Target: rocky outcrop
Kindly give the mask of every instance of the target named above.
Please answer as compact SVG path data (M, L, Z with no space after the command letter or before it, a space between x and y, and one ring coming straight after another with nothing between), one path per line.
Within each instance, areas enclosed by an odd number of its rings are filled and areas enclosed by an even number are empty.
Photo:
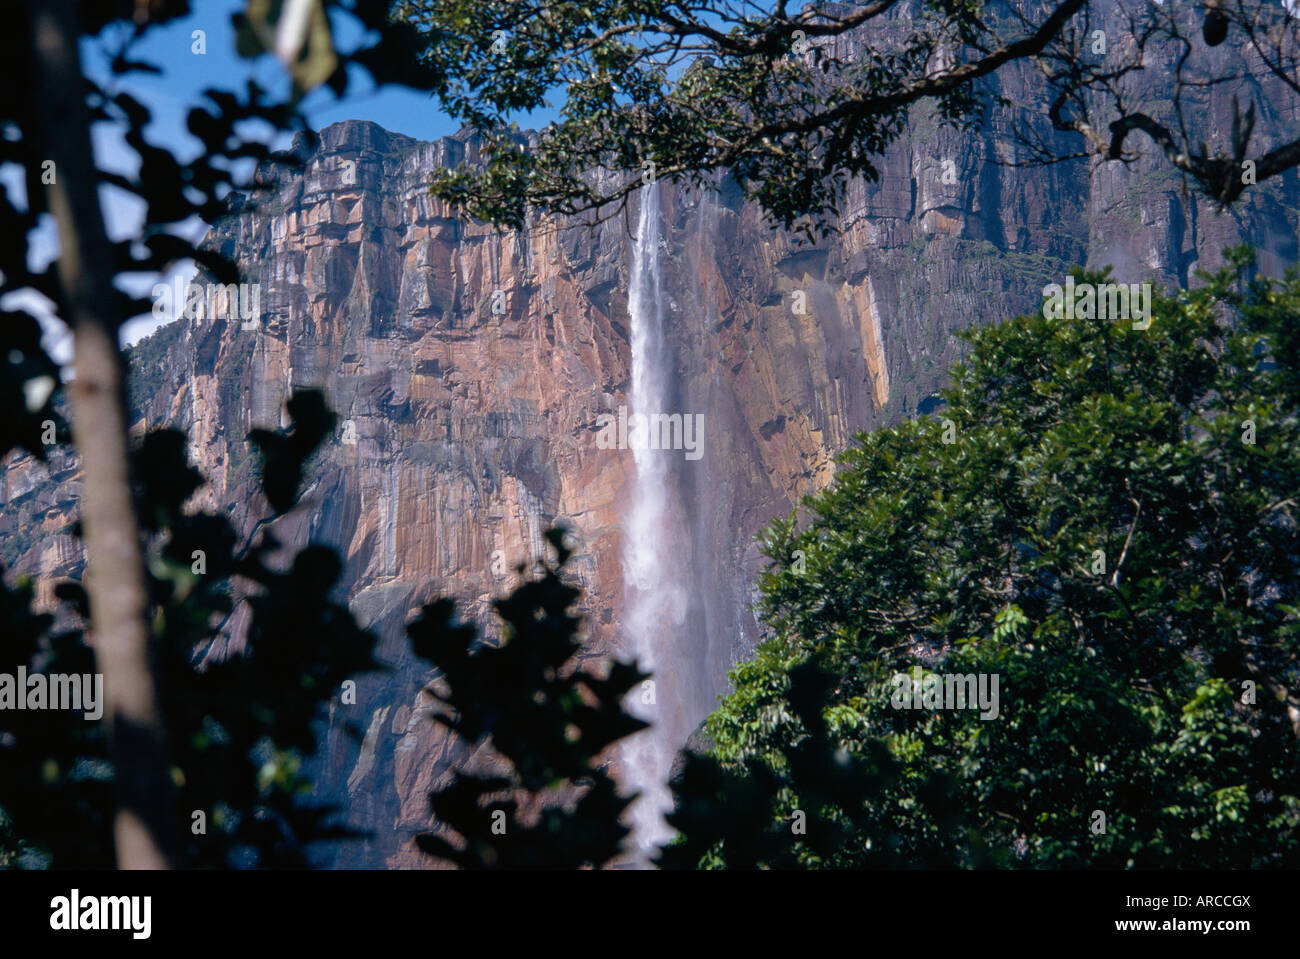
M560 521L572 530L590 658L617 652L623 591L619 540L634 471L631 451L598 447L597 418L625 404L630 377L627 300L631 219L591 226L540 218L523 233L503 232L462 218L426 193L431 170L475 157L472 135L422 143L361 121L324 129L318 152L263 205L244 204L214 228L207 242L236 259L259 292L260 318L178 320L135 348L132 396L143 426L174 425L188 430L194 460L211 482L199 496L248 531L263 512L244 437L251 427L280 425L284 400L294 386L321 386L341 419L340 430L313 467L304 507L279 525L283 539L332 543L347 560L343 588L359 620L379 631L390 672L362 681L355 706L337 704L318 773L322 788L374 837L337 847L336 865L421 866L408 837L428 824L426 793L444 774L456 750L427 719L419 690L428 677L408 651L402 630L410 610L432 594L455 594L467 617L490 623L490 600L512 587L515 563L542 553L542 530ZM835 457L858 432L928 409L964 347L955 335L966 327L1038 308L1041 289L1076 263L1114 263L1118 279L1180 282L1217 263L1222 246L1246 238L1264 246L1269 268L1297 259L1296 177L1263 186L1238 210L1222 215L1172 181L1159 161L1095 167L1082 160L1049 167L1022 167L1016 123L1044 124L1046 99L1025 71L1011 70L995 81L1014 108L995 108L977 132L944 131L923 110L883 160L879 182L852 184L833 239L810 246L769 227L726 181L706 194L664 185L665 264L677 413L705 415L704 456L674 458L673 487L689 593L681 635L663 638L671 651L658 705L690 728L725 688L725 669L750 651L761 633L749 609L761 558L753 534L833 478ZM0 470L0 543L19 571L75 574L81 559L66 527L76 512L77 466L65 456L46 466L15 456ZM338 730L343 710L365 733L359 745ZM1225 105L1210 97L1205 123L1221 124Z

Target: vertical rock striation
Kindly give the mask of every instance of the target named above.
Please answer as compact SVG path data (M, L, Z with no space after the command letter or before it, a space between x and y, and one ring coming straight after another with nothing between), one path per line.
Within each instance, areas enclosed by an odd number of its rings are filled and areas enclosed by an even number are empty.
M205 319L173 322L134 349L132 398L144 426L172 425L188 430L194 460L211 482L199 496L247 532L263 511L244 434L253 426L277 426L290 388L323 387L343 423L312 469L305 507L280 524L283 539L332 543L347 560L343 588L361 622L378 629L391 671L360 682L356 706L337 705L319 767L320 786L374 837L335 849L336 866L422 866L408 839L427 824L426 792L445 774L457 748L428 721L419 690L428 677L407 650L402 629L410 609L432 594L454 594L468 617L490 624L490 601L515 583L514 564L542 552L542 530L558 520L572 529L590 657L618 652L624 598L622 533L637 472L632 451L597 447L598 418L628 403L631 372L628 312L630 219L590 226L541 218L520 234L464 220L425 192L431 171L475 158L476 140L467 134L427 144L351 120L327 128L302 175L287 177L267 203L235 205L206 242L236 259L260 291L261 324ZM656 703L681 728L693 728L725 688L725 669L753 649L761 633L749 609L761 558L753 534L834 476L834 458L858 432L928 410L963 348L955 332L1039 307L1041 289L1076 263L1114 264L1117 279L1181 282L1218 263L1223 246L1245 239L1262 246L1269 270L1296 261L1299 188L1294 174L1262 186L1228 215L1183 190L1156 159L1134 165L1022 167L1014 122L1044 123L1046 96L1019 67L1000 74L992 90L1017 106L997 107L975 133L944 131L922 110L884 159L879 183L853 185L833 239L810 247L772 228L726 182L705 195L662 183L662 308L669 365L668 412L705 414L704 457L673 462L670 502L685 531L671 558L688 589L679 636L664 638L673 697ZM74 459L58 455L48 467L17 456L0 467L0 555L19 570L56 576L76 573L82 559L66 525L75 517L79 477ZM1202 121L1221 130L1231 105L1210 91ZM345 715L365 732L359 745L340 731ZM239 649L237 622L227 645L212 656Z

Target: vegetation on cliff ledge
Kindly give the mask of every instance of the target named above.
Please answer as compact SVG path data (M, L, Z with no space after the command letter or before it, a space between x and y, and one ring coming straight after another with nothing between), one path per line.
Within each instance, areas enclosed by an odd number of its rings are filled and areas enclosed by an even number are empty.
M806 522L793 515L765 531L765 551L775 562L762 583L762 610L777 636L731 674L736 689L704 726L714 750L696 761L695 783L712 774L717 795L752 790L756 769L768 784L761 815L745 824L716 814L678 816L685 837L671 855L707 866L800 864L806 866L996 862L1033 867L1294 867L1300 860L1300 534L1300 277L1252 282L1250 255L1243 250L1202 288L1156 299L1150 329L1104 319L1064 321L1029 316L969 334L973 349L937 414L862 437L830 489L806 501ZM805 752L829 734L843 762L883 770L872 791L841 797L799 775ZM948 676L993 680L994 709L948 699ZM815 703L792 680L808 669L827 678Z

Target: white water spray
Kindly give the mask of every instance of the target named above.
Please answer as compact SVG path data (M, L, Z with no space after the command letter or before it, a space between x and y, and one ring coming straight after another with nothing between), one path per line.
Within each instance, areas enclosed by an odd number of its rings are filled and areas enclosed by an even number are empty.
M670 480L673 453L649 448L633 448L637 476L625 531L623 563L626 595L624 623L628 649L643 670L654 674L655 703L643 703L642 688L635 688L629 698L628 710L651 724L651 728L629 739L622 752L629 785L642 793L631 809L633 836L642 853L648 853L671 837L672 831L662 816L673 805L667 783L680 734L673 677L667 668L675 637L685 623L687 601L680 541L674 550L676 521L671 509ZM659 257L661 216L658 185L651 184L641 189L639 221L632 261L629 296L632 380L629 401L632 413L651 414L667 411L672 372L665 332L665 316Z

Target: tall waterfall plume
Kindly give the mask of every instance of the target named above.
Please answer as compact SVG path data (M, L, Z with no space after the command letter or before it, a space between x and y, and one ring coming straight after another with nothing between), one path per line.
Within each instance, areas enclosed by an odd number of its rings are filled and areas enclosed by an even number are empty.
M625 525L623 561L626 596L624 625L627 648L644 671L654 674L654 703L644 703L641 689L634 689L627 708L653 726L628 740L622 754L628 784L642 794L631 810L633 837L644 855L673 835L663 816L672 806L667 783L675 753L690 729L680 729L682 709L674 709L681 664L671 664L671 655L685 622L689 598L685 571L689 565L689 551L679 534L681 519L674 507L671 484L674 453L642 446L633 448L637 476ZM665 331L665 300L660 269L661 217L659 189L653 182L640 190L640 214L632 257L629 299L632 379L628 412L647 416L667 411L671 400L673 369Z

